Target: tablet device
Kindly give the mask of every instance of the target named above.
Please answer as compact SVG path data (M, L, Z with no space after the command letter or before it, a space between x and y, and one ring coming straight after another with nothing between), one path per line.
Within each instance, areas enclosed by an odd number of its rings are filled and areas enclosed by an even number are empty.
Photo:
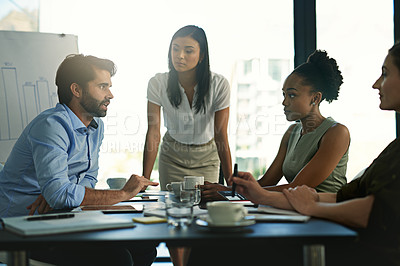
M114 214L119 213L135 213L144 211L140 208L135 207L131 205L87 205L85 206L80 206L82 212L83 211L96 211L100 210L101 211L105 214L114 213Z
M218 193L226 199L230 201L248 201L244 196L236 192L235 193L233 197L232 195L232 191L218 191Z
M158 201L158 198L154 196L136 196L128 200L122 201L125 202L154 202Z

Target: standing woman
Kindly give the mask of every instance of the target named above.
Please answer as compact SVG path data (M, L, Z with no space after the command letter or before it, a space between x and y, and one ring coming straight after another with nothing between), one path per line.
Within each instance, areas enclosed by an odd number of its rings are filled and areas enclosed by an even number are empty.
M232 169L231 157L227 135L227 128L229 117L230 89L228 81L222 76L210 71L207 39L204 30L196 26L185 26L177 31L173 36L170 44L168 56L169 72L156 74L149 82L147 95L148 101L148 127L143 158L143 176L150 178L157 154L160 141L160 109L163 108L164 123L167 129L162 141L159 158L159 169L161 190L165 190L168 183L175 181L182 181L184 176L191 175L204 176L205 180L211 182L217 182L219 177L219 167L221 163L224 176L227 181L230 176Z

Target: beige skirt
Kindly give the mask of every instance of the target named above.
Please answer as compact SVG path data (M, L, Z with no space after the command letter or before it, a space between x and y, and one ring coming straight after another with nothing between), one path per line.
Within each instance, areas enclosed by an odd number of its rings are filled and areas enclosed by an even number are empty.
M217 148L214 140L202 145L191 145L179 143L170 136L168 132L164 135L159 154L159 177L161 190L166 190L166 185L171 182L182 181L184 180L184 176L204 176L204 180L215 183L219 181L219 171L220 161L218 155Z

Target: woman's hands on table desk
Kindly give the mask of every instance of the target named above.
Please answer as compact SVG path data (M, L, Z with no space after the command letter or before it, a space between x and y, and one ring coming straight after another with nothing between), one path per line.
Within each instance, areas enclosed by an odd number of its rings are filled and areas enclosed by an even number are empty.
M309 187L305 185L301 185L303 186L298 186L294 188L284 189L283 192L286 197L295 210L305 215L312 215L311 209L312 210L315 206L318 201L319 203L319 196L315 189Z
M268 191L264 190L254 178L251 173L245 172L238 172L238 177L232 177L229 179L231 182L235 182L238 186L236 190L239 193L243 195L248 199L255 203L262 203L262 199L268 194ZM221 200L225 200L217 191L231 191L232 188L220 184L214 183L205 182L205 185L202 186L202 199L205 201Z
M267 205L282 209L293 210L293 208L285 196L282 192L270 191L266 190L262 187L260 185L257 181L252 175L251 173L245 172L238 172L238 177L233 177L233 181L237 184L236 191L243 195L254 203L259 204Z
M238 172L238 177L233 177L233 182L235 182L237 186L236 190L238 193L243 195L254 203L259 203L263 204L262 200L268 193L269 192L264 189L263 189L252 175L251 173L247 172Z
M212 183L205 181L203 186L201 186L202 192L202 200L207 201L225 200L226 199L217 192L219 191L228 191L232 189L230 188L225 186L217 183Z

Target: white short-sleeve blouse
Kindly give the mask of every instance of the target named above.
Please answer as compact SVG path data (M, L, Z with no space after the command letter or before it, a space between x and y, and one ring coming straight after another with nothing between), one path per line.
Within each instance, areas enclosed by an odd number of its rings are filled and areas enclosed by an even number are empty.
M206 99L206 113L202 110L197 113L191 108L183 88L179 83L182 99L181 103L176 109L170 102L167 93L168 73L159 73L150 79L148 84L147 97L148 101L157 105L162 106L164 119L164 124L170 136L180 143L189 144L203 144L209 142L214 136L214 118L215 112L225 109L230 106L230 87L228 81L221 75L212 72L209 96ZM196 84L193 102L195 103L197 86Z

